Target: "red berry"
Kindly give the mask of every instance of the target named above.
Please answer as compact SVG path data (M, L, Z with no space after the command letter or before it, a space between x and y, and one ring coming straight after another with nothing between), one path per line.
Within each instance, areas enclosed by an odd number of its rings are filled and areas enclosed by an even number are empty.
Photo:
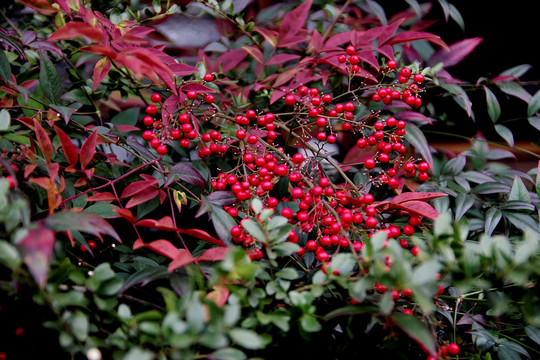
M420 252L420 248L417 246L413 246L410 251L413 256L417 256Z
M354 55L356 52L356 48L352 45L348 45L345 50L346 54L349 55Z
M167 146L162 144L160 145L156 148L156 152L160 155L165 155L167 152Z
M306 243L306 249L312 251L316 249L318 245L316 241L314 240L308 240Z
M150 100L155 103L159 103L161 100L161 95L157 93L153 93L152 95L151 93Z
M429 169L430 168L429 163L428 163L424 161L418 164L418 170L420 171L427 172Z
M403 69L402 67L400 74L405 77L407 77L407 78L411 76L412 72L409 68L405 67Z
M370 216L365 219L365 223L366 227L371 228L375 228L377 226L378 222L376 218L372 216Z
M322 100L324 103L328 103L332 102L332 98L333 99L331 95L329 94L325 94L322 96Z
M345 63L347 59L346 56L347 55L342 54L340 55L339 55L337 59L339 63Z
M207 94L205 97L205 102L210 103L214 103L215 99L215 96L211 94Z
M143 124L147 126L152 126L154 122L154 120L152 116L148 115L144 116L143 120Z
M387 66L391 69L395 69L397 66L397 65L396 61L392 60L390 60L387 62Z
M16 186L16 185L15 181L11 175L8 175L4 178L8 181L9 187L10 189L14 189Z
M191 90L189 91L188 91L186 95L188 99L191 99L192 100L196 98L197 97L197 93L195 91Z
M204 76L204 80L208 82L213 81L214 79L214 75L210 73L206 73Z
M460 352L460 346L455 343L449 343L447 346L447 351L449 355L458 355Z
M425 79L425 77L421 74L419 73L414 75L413 80L417 83L422 83Z
M285 96L285 103L290 106L294 105L296 103L296 99L294 95L293 94L289 94Z
M424 182L428 180L429 178L429 176L427 172L419 172L418 175L418 180Z
M300 153L297 153L293 155L292 161L296 164L300 164L305 160L304 156Z
M152 105L148 105L146 108L146 113L150 115L153 115L157 113L157 109L156 106Z
M375 160L370 158L371 159L366 159L364 163L364 166L368 169L373 169L375 166Z

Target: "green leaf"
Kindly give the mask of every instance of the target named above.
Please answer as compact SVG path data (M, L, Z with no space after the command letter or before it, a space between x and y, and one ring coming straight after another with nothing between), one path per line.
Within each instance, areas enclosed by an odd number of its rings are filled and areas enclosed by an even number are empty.
M128 125L135 126L137 123L139 115L139 108L137 107L132 107L117 114L110 120L112 124L119 125Z
M535 93L535 94L530 100L528 106L528 111L527 109L528 116L532 116L536 114L540 109L540 90Z
M0 262L10 269L13 270L17 269L22 263L22 259L18 251L14 245L4 240L0 240Z
M484 226L485 232L487 235L491 235L495 229L499 222L502 216L502 212L498 209L495 208L491 208L486 211L484 220L485 224Z
M4 51L5 50L0 50L0 78L1 78L7 82L11 80L11 75L12 75L10 63Z
M278 271L276 274L277 277L287 280L294 280L299 278L303 276L303 274L298 272L298 271L291 267L287 267Z
M526 327L525 328L525 332L529 338L535 342L536 344L540 345L540 328L530 325Z
M528 71L532 68L532 66L528 64L521 64L523 65L518 65L504 71L500 73L500 76L508 76L506 75L512 76L518 78L525 74Z
M122 360L152 360L154 359L154 355L152 351L139 348L140 347L130 347L129 351L122 357Z
M246 218L241 221L241 223L242 227L255 239L262 242L266 242L267 241L267 237L262 227L258 223L251 219L247 218Z
M9 128L11 124L11 117L9 111L5 109L1 109L3 110L0 110L0 131L3 131ZM0 53L4 52L0 50Z
M500 116L501 110L500 105L496 97L490 89L486 86L484 86L484 90L486 94L486 99L488 115L494 123L497 121Z
M469 209L474 205L475 201L475 197L471 195L467 194L461 194L456 197L455 203L456 201L455 210L455 221L458 222Z
M229 334L232 340L241 346L247 349L253 350L262 349L267 344L264 340L260 335L255 332L251 330L240 328L232 328Z
M536 176L535 187L537 195L540 197L540 160L538 163L538 167Z
M62 93L61 80L57 70L47 55L45 51L40 51L40 67L39 80L40 86L44 94L53 104L57 104L60 102Z
M225 348L216 351L212 353L207 357L212 360L243 360L247 358L247 357L244 352L234 348Z
M496 132L505 140L512 149L514 148L514 139L512 131L505 126L496 123L495 128Z
M478 185L472 189L472 193L477 194L492 194L494 193L505 194L510 192L510 186L504 183L498 182L488 182L486 183L482 183Z
M45 220L45 224L51 229L57 231L71 231L75 230L95 235L109 235L120 243L121 241L119 236L111 225L105 220L94 214L82 212L68 211L61 211L48 216Z
M321 330L322 326L313 315L307 314L303 314L300 319L300 324L303 330L307 332L317 332Z
M521 201L530 202L531 200L529 193L522 180L518 175L515 175L514 178L513 184L510 192L508 200L512 201L513 200L517 200Z
M434 167L433 160L430 147L424 134L417 126L410 123L407 123L407 131L405 135L405 139L421 154L425 161L429 164L431 169L435 168Z
M89 327L89 323L87 315L79 311L77 311L68 319L68 323L73 334L79 341L85 341L88 336Z
M436 340L433 336L429 328L415 316L406 315L406 314L395 312L391 316L392 319L398 327L422 347L427 353L432 355L436 354Z
M527 229L531 229L537 233L537 235L540 235L540 226L537 220L529 215L521 213L504 211L503 214L515 227L523 231Z

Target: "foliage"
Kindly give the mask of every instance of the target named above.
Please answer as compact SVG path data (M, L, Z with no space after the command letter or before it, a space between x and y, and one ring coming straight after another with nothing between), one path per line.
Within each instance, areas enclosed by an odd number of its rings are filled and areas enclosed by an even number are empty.
M273 358L284 354L342 359L373 353L385 358L432 359L453 357L515 359L537 357L540 352L540 314L538 310L540 167L525 172L512 169L505 160L515 157L513 132L505 126L495 88L526 103L528 124L538 130L540 95L529 93L519 79L530 67L524 64L473 85L486 93L486 111L507 149L492 149L493 141L478 136L467 151L457 154L435 152L423 130L444 117L430 92L453 98L466 117L475 118L468 94L471 85L452 77L448 68L458 65L482 40L476 37L449 44L428 30L430 23L424 18L438 5L447 18L463 26L458 9L444 0L435 3L407 1L408 8L387 18L385 8L373 1L279 3L262 10L250 2L210 1L141 4L118 1L113 11L105 3L74 0L21 0L2 9L0 68L0 143L2 174L0 181L0 316L9 340L0 351L3 356L34 357L55 343L54 356L95 359L224 359ZM154 43L155 27L175 15L213 18L222 38L197 52L194 63L175 57L167 46Z

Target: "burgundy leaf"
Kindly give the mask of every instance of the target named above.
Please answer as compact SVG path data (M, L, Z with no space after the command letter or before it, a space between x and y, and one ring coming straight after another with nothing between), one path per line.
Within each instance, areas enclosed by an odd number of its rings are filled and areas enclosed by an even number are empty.
M466 57L481 43L483 39L479 37L474 37L476 38L471 38L462 40L452 44L447 49L443 48L434 53L432 57L428 60L428 65L433 66L441 62L444 64L444 67L450 67L455 65L459 63Z
M147 187L142 190L138 192L135 195L131 196L129 200L126 205L126 208L131 208L151 200L155 198L160 195L159 190L160 192L160 189L153 187Z
M99 85L107 75L111 67L111 63L109 59L110 58L105 57L97 61L93 71L93 90L95 91Z
M76 146L71 139L62 129L55 125L54 128L56 132L65 156L67 160L71 167L74 167L77 163L79 155L79 150Z
M196 261L196 257L195 259L190 252L184 249L179 249L177 255L169 265L168 270L169 271L171 272L180 267L187 265Z
M180 63L170 64L169 66L172 72L177 76L184 76L196 73L200 70L192 66Z
M225 191L221 190L219 191L215 191L210 194L206 197L206 200L210 203L214 205L221 206L229 206L234 204L237 200L235 194L230 191Z
M153 187L159 184L159 180L155 179L148 179L146 180L142 180L134 182L128 185L123 191L121 195L122 200L123 199L128 198L135 195L139 192L144 190L144 189Z
M207 250L200 255L197 259L197 261L217 261L224 260L226 256L230 249L231 248L223 247L215 247Z
M440 46L445 49L448 49L448 47L444 41L438 36L428 32L416 31L403 31L394 36L385 43L392 45L399 43L404 43L422 39L427 40Z
M219 56L216 61L215 65L222 68L222 72L225 73L237 67L240 63L243 60L247 57L248 53L245 49L237 49L231 50L226 52Z
M91 42L98 43L105 43L106 34L103 28L92 26L88 24L81 22L70 22L61 27L52 34L48 39L48 41L57 41L76 38L77 37L82 37L86 39Z
M448 196L448 195L444 193L432 192L406 192L398 195L394 197L391 201L391 203L403 203L409 201L425 201L441 197Z
M148 248L172 260L176 258L181 251L168 240L159 239L161 240L156 240L146 244L144 244L144 247Z
M85 201L89 202L92 201L112 201L116 200L116 196L113 193L109 192L95 192L94 195L90 196L85 199Z
M180 89L185 92L190 91L194 91L198 93L215 93L216 91L208 87L198 83L190 83L185 85Z
M121 239L112 226L105 220L99 216L91 213L72 211L63 211L52 214L45 219L46 226L51 229L57 231L78 231L88 233L96 236L107 235L121 243Z
M194 229L177 229L178 231L179 232L193 237L202 240L209 242L213 244L221 246L225 246L223 242L220 240L212 236L205 231L200 229Z
M292 54L277 54L270 58L266 63L266 65L275 65L285 63L285 62L299 59L301 57L300 55Z
M264 56L260 50L257 47L253 46L243 46L242 49L243 49L248 52L248 53L256 62L260 64L264 64Z
M85 169L89 165L93 158L95 154L96 150L98 131L94 130L89 136L86 140L81 147L79 155L80 157L81 169Z
M50 259L53 251L55 240L55 232L40 225L38 228L29 230L25 237L21 241L19 245L22 249L24 255L23 259L29 270L39 286L42 288L46 285L49 269Z
M182 162L175 165L171 168L171 172L176 175L179 179L188 183L195 186L205 186L205 180L201 174L191 164Z
M392 203L390 207L392 208L396 208L409 211L411 213L428 218L428 219L435 220L439 216L439 212L435 208L429 204L423 201L407 201L400 203Z
M48 163L52 158L54 150L52 143L48 135L45 131L38 119L34 118L33 123L35 129L38 145L41 150L43 155Z
M297 34L299 30L303 27L308 15L310 9L312 5L312 0L308 0L303 2L296 8L285 15L279 27L279 40L281 40L288 36L291 36Z

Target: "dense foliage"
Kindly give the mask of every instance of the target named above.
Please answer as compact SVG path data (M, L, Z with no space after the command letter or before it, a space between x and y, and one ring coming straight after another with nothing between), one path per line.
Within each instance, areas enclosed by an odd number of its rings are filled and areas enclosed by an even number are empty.
M512 96L526 105L526 114L512 114L533 131L540 129L540 93L519 81L531 66L518 65L492 78L481 78L473 85L452 77L450 68L459 64L483 39L473 37L451 44L430 31L429 13L437 6L448 20L464 27L458 8L444 0L435 3L406 1L407 9L393 14L374 1L303 1L265 6L250 1L116 2L73 0L22 0L2 7L0 66L0 283L1 359L35 358L47 351L56 358L121 359L232 359L310 356L317 358L348 359L368 354L391 359L536 359L540 353L540 315L537 282L540 269L540 165L527 172L512 168L516 148L512 132L504 123L499 98ZM485 92L485 108L498 139L487 139L479 134L464 153L436 152L423 131L434 123L448 121L439 98L452 98L464 119L474 119L469 90ZM183 58L156 35L156 27L177 17L212 19L220 33L219 39Z

